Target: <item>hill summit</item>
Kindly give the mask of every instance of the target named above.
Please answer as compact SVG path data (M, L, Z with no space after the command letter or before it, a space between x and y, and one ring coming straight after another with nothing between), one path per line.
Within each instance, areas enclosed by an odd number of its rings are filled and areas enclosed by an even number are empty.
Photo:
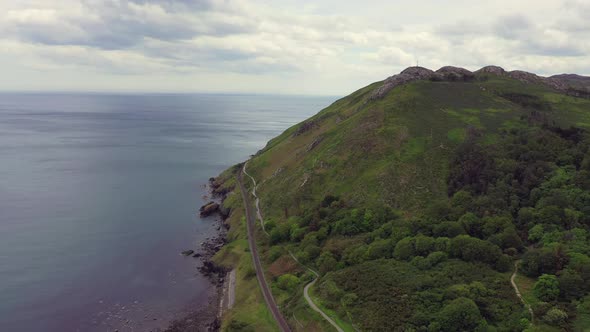
M524 71L516 70L507 72L502 67L490 65L473 72L463 68L451 66L445 66L435 71L422 67L409 67L401 72L386 79L383 84L373 95L374 98L381 98L393 88L399 85L419 80L446 81L467 81L475 79L476 74L490 74L512 78L523 82L544 84L557 90L567 92L577 88L587 92L590 85L590 77L569 74L556 75L549 77L544 77Z

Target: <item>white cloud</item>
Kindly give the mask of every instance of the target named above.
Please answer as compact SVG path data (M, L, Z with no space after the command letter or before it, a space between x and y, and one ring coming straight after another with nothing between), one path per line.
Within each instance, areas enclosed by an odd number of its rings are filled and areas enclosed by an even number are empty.
M373 81L382 79L416 63L435 69L448 64L474 69L489 64L550 74L565 72L590 73L590 7L583 1L500 1L474 5L473 1L459 0L453 2L400 0L395 2L370 0L365 3L345 3L333 0L313 1L223 0L58 0L54 1L24 0L0 4L0 60L3 77L0 81L0 89L62 89L180 91L225 91L345 94Z

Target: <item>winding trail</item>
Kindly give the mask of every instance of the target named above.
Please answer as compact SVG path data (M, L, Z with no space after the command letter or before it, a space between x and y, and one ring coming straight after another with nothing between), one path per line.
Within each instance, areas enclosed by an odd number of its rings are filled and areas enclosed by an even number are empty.
M304 287L304 298L312 309L317 312L339 332L344 332L344 330L332 319L314 303L309 294L309 290L319 278L319 274L317 272L301 263L290 251L288 251L290 255L296 262L304 267L312 273L316 277ZM247 172L246 168L248 162L246 162L243 167L243 173L247 175L252 180L253 186L252 194L255 198L256 214L260 222L263 230L268 236L268 232L264 229L264 223L259 205L260 199L256 194L257 184L256 180ZM245 204L248 211L249 205L247 199L242 181L241 174L238 175L238 180ZM250 228L248 228L249 240L253 237L253 232L251 236ZM248 220L248 224L250 224L250 220ZM254 257L254 250L253 255ZM258 269L257 274L258 276Z
M337 324L334 320L333 320L314 303L309 295L309 288L313 286L319 277L318 273L312 269L299 262L299 261L289 250L289 253L294 260L314 274L315 278L309 283L304 287L304 297L307 302L312 309L317 312L327 321L339 332L345 332Z
M256 193L257 186L258 186L256 181L249 173L248 174L246 169L248 161L244 165L243 169L243 173L247 175L252 180L253 186L252 194L255 198L255 202L256 212L257 216L260 221L262 229L265 233L265 234L269 235L269 234L265 229L265 225L260 211L260 200Z
M525 301L520 292L514 280L517 274L518 270L519 261L516 261L514 265L514 271L510 279L511 284L514 289L516 294L519 299L527 309L528 310L531 317L531 324L535 323L534 322L534 313L530 305Z
M248 241L256 273L257 279L263 294L263 296L268 307L277 323L280 330L284 332L290 332L291 330L279 309L274 299L268 284L266 281L263 268L258 255L254 229L255 223L247 193L242 180L242 172L238 172L237 180L241 191L246 213L246 220L248 237ZM245 166L244 168L244 174L245 172Z

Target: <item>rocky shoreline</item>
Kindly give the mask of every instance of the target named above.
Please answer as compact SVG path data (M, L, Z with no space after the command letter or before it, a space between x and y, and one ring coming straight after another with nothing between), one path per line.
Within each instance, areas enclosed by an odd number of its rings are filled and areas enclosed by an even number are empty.
M226 237L229 226L225 221L229 217L230 211L222 206L225 199L227 192L220 190L215 178L210 178L207 186L210 194L213 200L205 204L200 208L199 212L200 218L215 217L215 222L219 223L217 230L217 235L208 238L200 244L196 250L190 249L180 252L185 256L199 259L201 263L197 268L200 273L209 279L209 280L215 288L214 294L210 297L207 305L191 313L180 319L173 321L168 328L163 331L168 332L219 331L221 326L220 315L220 303L224 293L225 280L229 271L225 268L216 264L212 261L213 256L227 243Z

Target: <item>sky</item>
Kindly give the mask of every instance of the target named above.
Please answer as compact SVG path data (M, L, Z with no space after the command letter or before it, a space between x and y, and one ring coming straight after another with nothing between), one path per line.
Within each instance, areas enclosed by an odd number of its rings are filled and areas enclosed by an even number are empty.
M0 91L179 92L205 92L344 95L373 82L381 80L415 64L433 69L446 65L460 66L472 70L491 64L501 66L508 70L520 69L543 75L566 73L590 74L590 0L504 0L486 1L460 0L366 0L362 1L322 0L78 0L0 0Z

